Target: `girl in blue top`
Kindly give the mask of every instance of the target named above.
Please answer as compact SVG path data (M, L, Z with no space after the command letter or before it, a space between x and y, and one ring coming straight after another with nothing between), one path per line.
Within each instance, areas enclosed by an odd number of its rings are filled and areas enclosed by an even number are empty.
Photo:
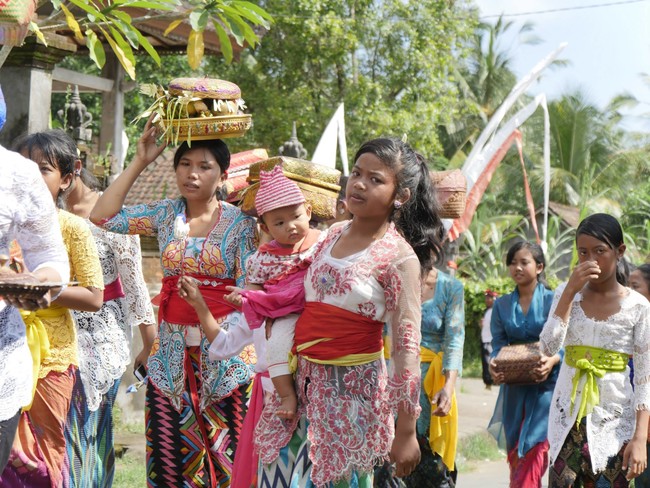
M510 485L518 488L539 487L543 476L548 466L548 453L547 428L550 404L559 369L560 355L548 357L543 356L535 372L537 384L525 385L502 385L493 416L488 430L502 443L504 432L510 470ZM544 285L543 278L545 259L541 246L521 240L509 249L506 260L510 274L517 286L514 291L497 299L494 304L491 322L492 342L493 349L490 370L495 383L503 383L503 374L495 370L494 360L503 346L511 344L537 342L546 320L555 294Z

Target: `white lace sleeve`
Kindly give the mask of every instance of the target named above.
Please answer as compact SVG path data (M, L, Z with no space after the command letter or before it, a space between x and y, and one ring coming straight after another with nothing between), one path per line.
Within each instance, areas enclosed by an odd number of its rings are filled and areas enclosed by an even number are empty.
M650 410L650 304L644 304L639 306L638 318L634 328L634 380L635 388L634 392L635 400L635 410Z
M16 209L15 219L12 226L15 230L14 236L20 245L27 268L33 271L43 267L49 267L56 270L66 283L69 279L69 262L62 238L57 215L52 198L42 178L35 165L30 161L25 160L17 162L26 170L23 175L19 172L15 176L14 194L19 203ZM16 157L21 157L14 153L8 152Z
M389 384L391 407L395 413L400 409L417 418L420 413L420 406L419 401L421 378L420 369L421 315L420 292L420 265L414 253L410 250L410 255L398 257L395 263L389 268L384 279L387 313L387 322L390 328L391 342L392 351L389 372Z
M125 299L127 307L127 319L132 327L141 324L155 324L153 308L142 270L142 260L139 236L110 233L111 245L116 257L118 273L120 277L125 295Z
M234 312L228 316L222 325L222 329L215 339L210 345L209 352L210 359L215 360L222 360L230 358L239 354L248 345L253 344L253 334L242 314L239 312Z
M549 313L548 318L540 335L540 344L542 353L549 357L559 353L563 345L566 336L568 324L563 322L555 313L558 303L567 283L562 283L555 291L552 305Z

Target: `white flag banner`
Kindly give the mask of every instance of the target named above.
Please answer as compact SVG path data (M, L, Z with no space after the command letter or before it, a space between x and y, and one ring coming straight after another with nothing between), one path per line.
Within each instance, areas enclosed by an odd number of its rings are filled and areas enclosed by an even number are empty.
M344 107L344 103L341 103L326 127L318 143L311 160L315 163L324 165L332 168L336 168L336 162L337 148L340 147L340 153L343 171L343 175L347 176L349 172L347 154L347 148L345 132Z

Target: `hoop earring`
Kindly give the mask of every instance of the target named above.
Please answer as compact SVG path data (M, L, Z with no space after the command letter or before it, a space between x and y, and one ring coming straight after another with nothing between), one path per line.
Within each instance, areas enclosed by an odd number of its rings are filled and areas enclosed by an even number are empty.
M401 201L395 200L394 203L394 208L397 210L399 210L402 206L403 205Z

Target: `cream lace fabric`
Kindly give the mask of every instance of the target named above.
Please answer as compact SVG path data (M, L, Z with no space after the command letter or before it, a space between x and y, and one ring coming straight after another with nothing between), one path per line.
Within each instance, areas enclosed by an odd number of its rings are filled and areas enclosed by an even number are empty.
M100 310L95 313L74 311L77 325L79 360L79 367L89 409L94 412L99 407L102 397L123 374L131 359L132 328L142 323L155 324L154 314L142 270L142 262L139 237L112 233L87 222L97 245L105 286L120 278L125 297L105 302Z
M51 267L58 271L63 281L69 280L69 265L62 239L56 211L50 194L45 185L36 165L23 157L0 146L0 253L9 255L9 242L15 239L19 243L28 269L33 270L43 267ZM26 343L24 325L17 309L6 306L4 301L0 301L0 421L6 420L16 414L19 409L31 401L32 374L32 363L30 353Z
M556 354L562 348L571 345L586 345L625 353L634 356L634 392L630 383L628 367L624 372L609 372L597 380L600 396L600 403L587 418L587 434L593 469L596 473L605 469L608 458L617 454L624 443L632 438L635 428L637 410L650 410L650 304L643 296L632 290L628 290L628 294L622 301L620 311L603 321L595 320L586 316L580 304L583 295L577 294L573 302L568 325L561 322L555 314L555 309L566 284L558 286L548 319L540 336L543 352L548 355ZM562 363L551 406L548 430L551 463L555 460L570 430L575 424L585 379L579 384L575 401L576 406L571 412L571 392L575 368Z

